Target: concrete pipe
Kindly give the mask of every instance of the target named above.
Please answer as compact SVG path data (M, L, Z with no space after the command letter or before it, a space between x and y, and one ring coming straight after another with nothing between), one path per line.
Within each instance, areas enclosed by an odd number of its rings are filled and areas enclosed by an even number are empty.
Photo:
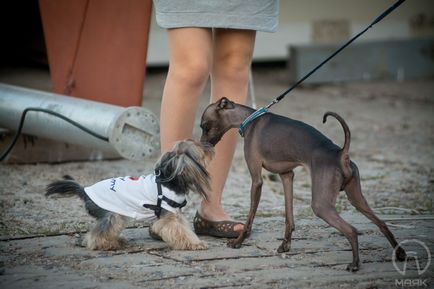
M30 107L47 109L63 115L99 134L108 138L108 142L99 139L79 129L68 122L46 113L31 111L27 113L22 132L28 134L79 145L96 148L109 152L114 152L125 158L133 160L142 160L153 155L159 151L159 125L157 117L147 109L140 107L123 107L72 97L13 86L0 83L0 127L16 131L21 117L24 110Z

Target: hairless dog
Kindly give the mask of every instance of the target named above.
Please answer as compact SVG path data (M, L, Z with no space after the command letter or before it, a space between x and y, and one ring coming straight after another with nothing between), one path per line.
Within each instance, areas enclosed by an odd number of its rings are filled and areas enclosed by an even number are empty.
M283 185L285 205L285 235L283 241L279 247L277 252L284 252L289 251L291 243L291 235L294 230L293 207L293 182L294 174L293 169L299 166L304 166L311 173L312 187L312 209L316 215L345 235L351 245L354 260L348 265L347 270L352 271L358 271L360 263L359 259L358 236L357 230L340 217L335 206L337 196L340 191L344 190L351 204L369 219L376 224L395 250L397 260L405 260L406 254L403 248L399 247L395 238L385 223L376 216L369 206L362 194L358 168L349 158L350 132L346 123L338 114L331 112L326 112L323 118L324 123L328 116L332 116L338 120L342 126L345 134L345 141L342 149L317 130L306 123L271 113L266 113L253 121L244 129L244 154L252 178L250 211L243 231L237 238L228 242L228 247L239 248L246 237L250 234L254 217L260 200L262 184L262 168L280 175ZM202 132L201 141L216 145L229 129L239 127L244 120L256 110L249 107L235 103L224 97L208 106L202 115L201 124Z

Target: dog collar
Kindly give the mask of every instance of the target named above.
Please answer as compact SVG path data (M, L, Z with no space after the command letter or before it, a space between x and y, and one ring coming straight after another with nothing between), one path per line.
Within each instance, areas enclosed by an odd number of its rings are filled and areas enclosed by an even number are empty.
M251 122L257 118L261 116L267 112L267 110L265 107L261 107L250 115L240 124L239 129L238 131L241 136L244 137L244 131L247 125Z

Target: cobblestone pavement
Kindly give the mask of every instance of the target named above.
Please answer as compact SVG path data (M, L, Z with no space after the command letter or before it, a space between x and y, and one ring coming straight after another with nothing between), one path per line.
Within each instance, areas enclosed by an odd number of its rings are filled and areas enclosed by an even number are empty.
M251 237L237 250L226 247L226 240L201 236L211 247L205 251L170 251L164 243L150 240L146 222L131 222L123 234L129 245L123 250L111 252L91 251L76 245L78 236L86 231L92 222L77 198L44 198L44 185L67 173L85 185L113 176L145 174L151 172L155 158L139 163L125 160L90 162L73 162L57 164L0 165L0 288L272 288L392 288L433 286L434 261L420 276L414 259L408 261L406 274L400 274L404 263L392 263L392 248L376 227L352 208L343 193L338 196L337 207L343 217L358 229L362 264L359 273L345 272L345 267L351 260L350 246L344 237L314 216L310 207L310 181L305 169L296 169L294 201L296 226L291 251L279 255L276 250L283 236L284 224L284 210L282 189L279 178L264 171L264 184L263 193ZM323 85L298 89L273 108L273 112L304 121L319 129L339 145L343 142L343 131L337 122L322 123L322 114L329 110L338 112L345 118L352 132L351 157L358 165L362 176L362 187L369 204L390 227L399 241L407 242L403 246L417 256L422 269L428 264L429 256L424 247L414 240L422 242L434 254L434 214L433 209L434 187L434 80L396 82L367 82ZM249 207L250 178L243 158L242 143L240 138L223 199L224 208L237 220L245 220ZM274 96L286 88L286 70L280 67L253 70L258 105L266 104ZM147 74L144 105L158 114L165 73L156 71ZM185 212L188 219L192 219L200 200L193 195ZM205 95L196 120L207 103ZM194 134L197 138L201 132L196 124ZM50 87L41 83L39 88Z

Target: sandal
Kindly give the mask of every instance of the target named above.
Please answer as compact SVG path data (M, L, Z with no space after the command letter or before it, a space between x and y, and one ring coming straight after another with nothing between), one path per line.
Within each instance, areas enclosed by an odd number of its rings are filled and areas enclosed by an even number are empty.
M195 232L199 235L207 235L216 237L227 238L237 238L241 232L235 231L234 227L239 224L244 225L244 224L240 222L230 221L212 221L205 219L196 212L193 222Z

